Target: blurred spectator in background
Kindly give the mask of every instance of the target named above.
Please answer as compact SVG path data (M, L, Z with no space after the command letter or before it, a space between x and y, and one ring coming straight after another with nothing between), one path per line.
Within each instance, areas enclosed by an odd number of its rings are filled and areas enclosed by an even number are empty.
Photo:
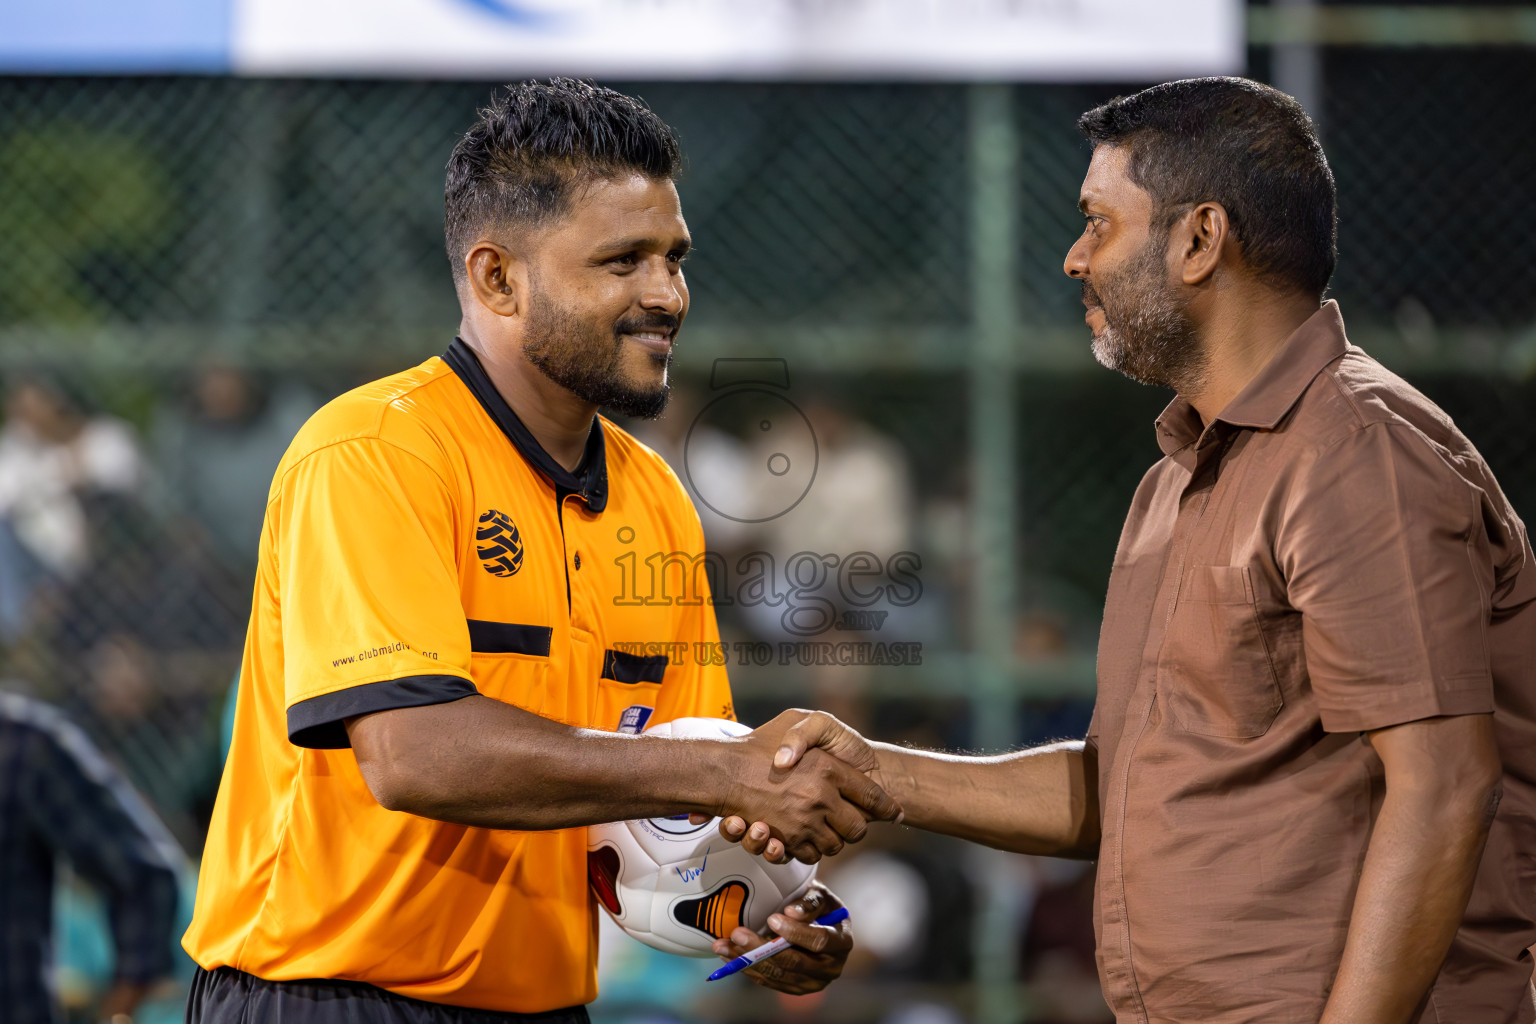
M153 423L152 436L163 493L157 495L164 511L196 526L217 558L247 576L253 568L273 472L297 430L321 404L311 392L295 383L272 387L250 371L214 362L201 369L189 389L190 401L186 406L166 405Z
M719 504L719 495L739 495L748 482L747 450L739 438L700 414L707 408L708 396L685 384L674 383L666 411L656 419L625 424L637 438L657 452L668 463L686 489L699 516L708 552L722 556L724 571L711 570L710 584L717 602L715 610L722 640L729 643L751 638L751 630L741 622L740 610L733 598L736 567L752 541L755 527L721 512L710 499ZM727 507L726 511L739 516L741 510Z
M712 506L696 481L704 481L708 491L716 493L731 493L747 485L746 450L741 441L706 419L699 418L705 402L698 391L684 384L673 385L667 409L655 420L637 421L627 426L633 434L663 457L686 488L699 514L708 550L720 552L732 560L751 537L751 525L722 514Z
M822 863L822 875L831 881L858 924L858 943L845 971L845 976L871 975L888 986L921 986L937 993L941 986L966 984L973 972L973 929L984 880L971 870L969 850L955 839L911 829L873 830L867 840ZM930 749L963 746L966 723L963 706L933 701L888 701L875 707L873 726L896 743ZM928 1007L912 1020L947 1020L936 1007ZM908 992L903 1003L919 993Z
M67 706L69 713L110 755L139 793L144 795L184 849L200 850L206 815L216 789L220 766L210 719L215 710L208 694L168 693L156 657L134 634L109 632L85 650L79 688Z
M793 507L763 523L757 537L774 562L786 589L797 589L794 600L776 605L760 603L741 609L764 640L830 642L921 641L929 637L933 616L928 608L879 601L877 610L887 612L877 633L835 628L804 632L812 616L799 617L800 630L787 629L785 618L794 605L802 606L818 597L830 602L834 622L848 609L839 589L837 565L855 553L870 552L885 567L896 553L912 550L914 513L908 456L898 443L850 415L826 396L813 396L800 408L815 438L816 471L808 489ZM874 670L868 665L815 665L804 669L812 685L811 704L849 722L868 722L868 684ZM769 469L752 477L767 489L779 486L773 462L784 442L775 432L768 432L749 447L748 465ZM805 587L810 577L791 578L791 560L802 551L835 558L819 587Z
M969 612L974 576L973 525L974 516L972 476L969 463L960 459L936 479L925 481L921 489L917 521L918 548L924 560L923 580L927 597L930 627L938 632L936 639L950 647L966 645L972 638L971 617Z
M115 951L115 982L96 1010L102 1020L133 1012L155 981L171 974L178 870L184 858L165 828L85 736L53 708L17 694L0 692L0 841L0 1013L8 1024L52 1024L56 1016L45 967L50 961L55 860L59 857L100 890L109 905Z
M137 502L117 496L99 496L83 503L94 551L88 571L60 589L48 616L34 625L28 644L41 660L28 664L31 675L46 682L97 743L116 759L189 849L201 847L201 830L217 784L216 704L238 662L241 631L249 614L250 583L216 560L196 538L164 527Z
M1031 1024L1113 1024L1114 1018L1105 1001L1098 978L1093 920L1094 873L1092 863L1040 857L1024 858L1033 876L1033 899L1023 937L1020 977L1028 984L1032 1009Z
M232 671L248 609L250 581L213 553L210 530L188 530L152 515L146 499L153 477L133 427L121 419L89 411L65 379L28 372L9 378L0 437L0 638L14 664L24 664L145 795L184 845L196 849L217 778L209 703ZM239 491L240 473L259 473L255 506L258 522L249 535L254 546L271 466L248 469L252 462L215 422L244 410L249 425L274 407L243 389L241 378L209 372L199 386L199 407L209 414L183 434L185 463L203 468L200 508L209 509L219 488ZM232 472L227 480L210 480L220 461Z
M88 416L60 382L39 374L12 377L5 398L5 421L0 430L0 638L12 642L37 618L39 597L75 579L88 564L92 553L91 535L83 502L96 494L132 494L140 488L145 466L131 428L119 419L102 415Z
M786 557L800 551L847 554L863 550L885 557L911 547L913 513L909 461L899 444L857 419L828 397L815 395L801 407L816 439L818 463L814 482L796 506L764 524L764 533L769 549ZM754 445L748 463L754 465L768 463L780 441L768 435Z

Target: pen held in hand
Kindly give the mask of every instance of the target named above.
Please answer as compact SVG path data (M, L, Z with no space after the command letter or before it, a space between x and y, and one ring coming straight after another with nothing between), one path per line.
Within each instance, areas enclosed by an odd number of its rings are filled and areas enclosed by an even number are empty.
M714 981L734 974L766 958L788 949L791 945L789 939L779 937L731 960L709 975L706 981ZM813 924L825 926L833 926L847 919L849 915L847 908L838 908L816 919Z

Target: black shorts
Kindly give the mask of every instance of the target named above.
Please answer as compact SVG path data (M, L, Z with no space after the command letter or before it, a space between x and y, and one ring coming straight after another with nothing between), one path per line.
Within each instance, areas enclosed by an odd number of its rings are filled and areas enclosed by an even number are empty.
M531 1015L465 1008L404 997L364 983L318 979L275 983L226 966L210 971L199 968L193 978L185 1019L188 1024L526 1024L589 1024L589 1017L583 1005Z

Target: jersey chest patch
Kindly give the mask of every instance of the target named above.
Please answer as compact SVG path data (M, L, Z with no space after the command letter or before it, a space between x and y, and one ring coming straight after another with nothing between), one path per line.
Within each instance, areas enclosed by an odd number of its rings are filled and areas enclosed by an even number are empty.
M496 577L509 577L514 575L522 568L524 557L523 544L517 527L506 514L490 508L479 516L476 532L477 554L485 571Z

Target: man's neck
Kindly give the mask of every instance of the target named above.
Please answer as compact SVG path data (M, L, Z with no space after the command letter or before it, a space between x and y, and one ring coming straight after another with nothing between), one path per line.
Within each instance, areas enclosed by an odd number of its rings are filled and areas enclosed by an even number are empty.
M507 346L484 344L467 320L460 326L460 336L478 358L495 388L539 444L559 465L574 472L583 457L597 407L580 399L551 380L525 358L520 348L506 351Z
M1196 411L1204 424L1209 425L1226 407L1268 364L1289 338L1319 307L1318 300L1292 292L1279 293L1258 284L1220 296L1205 323L1201 341L1207 359L1198 387L1181 391L1181 395Z

